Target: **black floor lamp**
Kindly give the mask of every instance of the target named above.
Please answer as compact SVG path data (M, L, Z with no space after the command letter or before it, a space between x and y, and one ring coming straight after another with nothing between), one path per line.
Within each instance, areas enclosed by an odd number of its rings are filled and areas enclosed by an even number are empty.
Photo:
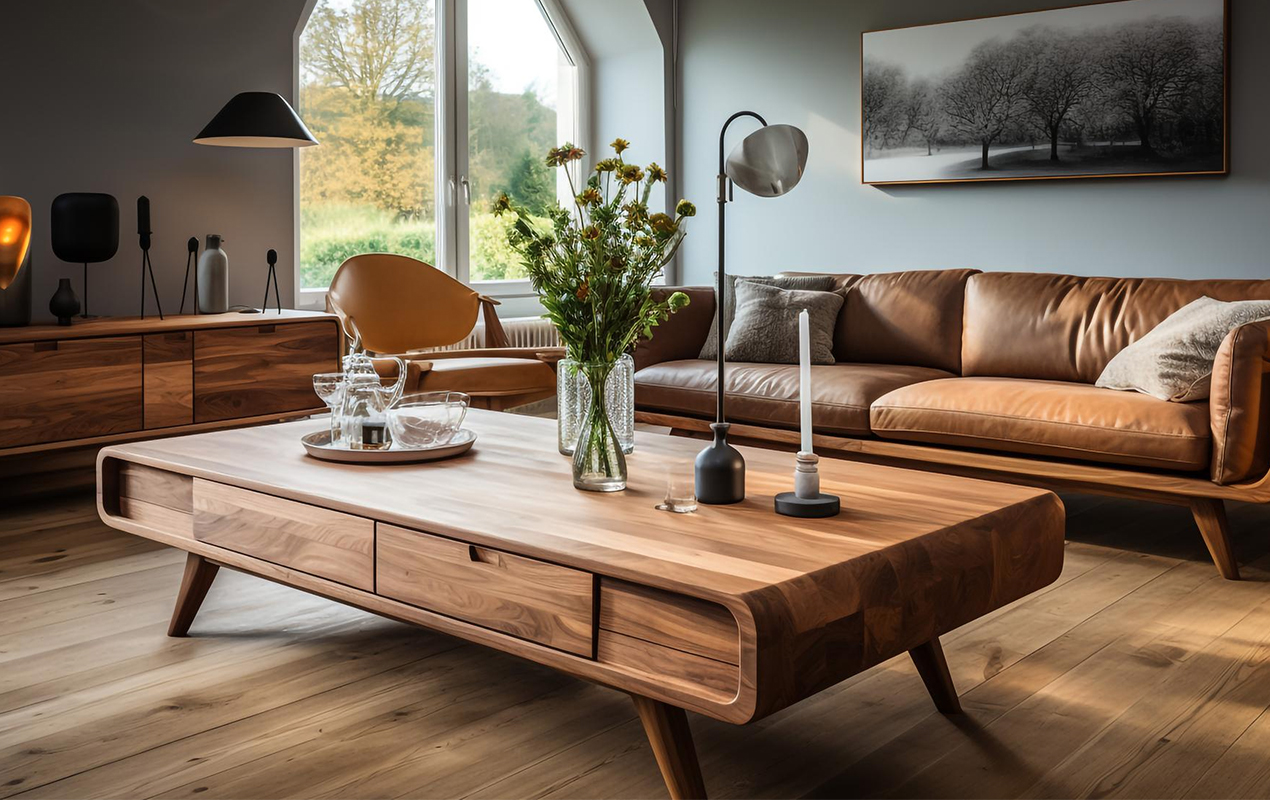
M725 395L724 344L726 339L723 312L726 287L725 268L725 206L732 198L732 187L737 186L758 197L776 197L788 193L801 180L808 154L808 139L800 129L787 125L768 125L762 116L750 111L741 111L730 116L724 124L719 138L718 207L718 260L716 302L716 322L718 334L717 361L717 397L716 422L710 426L714 434L714 442L698 454L695 464L695 483L697 499L706 504L727 504L739 502L745 498L745 465L742 455L727 442L728 425L725 415ZM744 115L755 118L763 127L751 133L735 147L725 161L724 156L725 135L731 123Z

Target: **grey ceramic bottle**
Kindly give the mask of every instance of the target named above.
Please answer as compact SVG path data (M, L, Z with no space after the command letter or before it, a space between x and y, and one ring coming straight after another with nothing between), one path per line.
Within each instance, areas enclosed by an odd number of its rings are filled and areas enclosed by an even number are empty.
M197 267L198 289L197 303L199 312L204 314L223 313L229 310L229 297L228 256L221 246L224 239L218 234L209 234L206 238L206 248L199 258Z

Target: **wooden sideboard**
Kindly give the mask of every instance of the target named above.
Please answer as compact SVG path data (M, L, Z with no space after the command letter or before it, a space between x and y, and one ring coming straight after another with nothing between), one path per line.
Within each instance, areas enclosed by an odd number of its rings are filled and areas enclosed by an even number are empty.
M107 318L79 321L70 326L47 325L0 329L0 457L277 420L325 410L312 389L311 378L314 373L338 370L342 343L338 320L329 314L288 310L279 313L170 316L166 318Z

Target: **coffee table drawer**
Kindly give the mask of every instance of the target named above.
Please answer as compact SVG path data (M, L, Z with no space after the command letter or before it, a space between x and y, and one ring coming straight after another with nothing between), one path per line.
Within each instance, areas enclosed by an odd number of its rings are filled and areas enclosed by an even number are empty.
M266 561L367 591L374 591L374 522L368 519L205 480L195 478L193 490L193 531L195 539Z
M376 592L380 595L589 658L593 656L594 578L590 573L455 540L379 523L377 527L376 558Z

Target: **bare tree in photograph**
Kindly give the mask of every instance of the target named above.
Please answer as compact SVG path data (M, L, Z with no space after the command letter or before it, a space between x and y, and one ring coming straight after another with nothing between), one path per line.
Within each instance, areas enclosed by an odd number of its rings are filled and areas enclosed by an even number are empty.
M863 127L862 134L867 153L888 146L895 136L897 127L902 126L903 104L906 81L901 69L893 65L866 60L863 70L862 93Z
M1105 76L1112 87L1114 103L1132 120L1139 137L1143 155L1153 156L1157 154L1154 139L1161 115L1185 96L1198 76L1198 51L1196 46L1194 26L1177 19L1154 19L1141 23L1122 26L1111 35L1102 64Z
M1097 90L1101 76L1093 57L1097 46L1087 40L1082 41L1069 34L1042 28L1025 32L1020 44L1032 52L1032 64L1024 92L1024 99L1036 125L1050 140L1050 161L1059 161L1059 137L1073 110L1088 100Z
M950 128L981 145L981 170L989 169L989 148L1011 125L1025 106L1025 92L1029 71L1029 60L1026 51L1015 43L992 40L976 46L964 67L949 80L945 87L943 105Z
M910 132L915 132L926 147L928 156L933 154L933 148L938 142L945 125L944 115L939 94L935 86L929 80L920 80L914 82L908 89L905 106L905 139Z

